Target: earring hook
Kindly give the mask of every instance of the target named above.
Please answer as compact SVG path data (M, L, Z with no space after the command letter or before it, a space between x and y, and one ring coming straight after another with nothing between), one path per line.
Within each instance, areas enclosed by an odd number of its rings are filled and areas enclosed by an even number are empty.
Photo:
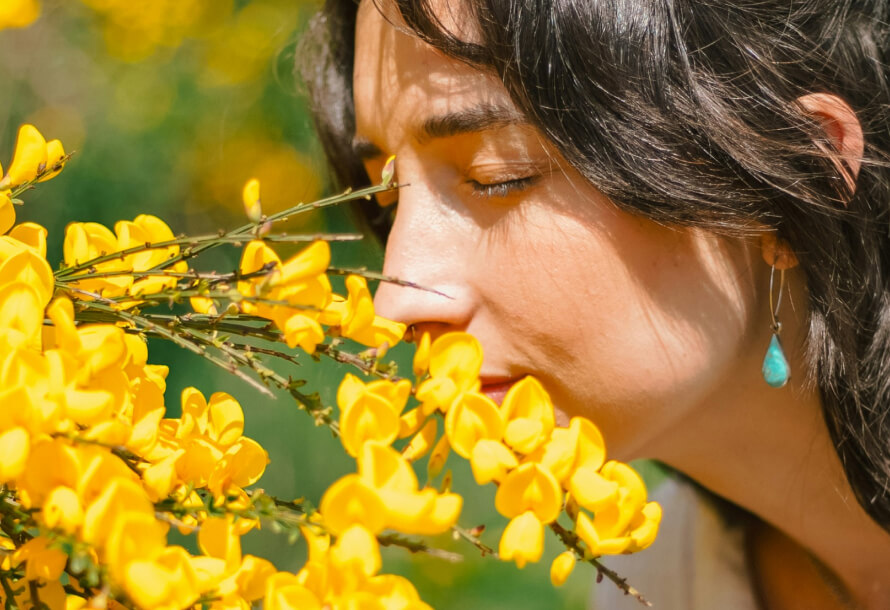
M774 292L774 277L776 268L774 263L771 267L769 292L770 310L772 321L772 329L777 335L781 330L781 324L778 320L778 315L781 304L784 285L784 269L780 269L779 291L778 296L775 300L775 305L773 296Z

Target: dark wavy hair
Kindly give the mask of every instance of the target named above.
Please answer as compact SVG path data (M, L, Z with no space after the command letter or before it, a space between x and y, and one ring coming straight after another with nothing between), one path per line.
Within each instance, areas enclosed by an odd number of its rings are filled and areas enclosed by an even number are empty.
M809 290L806 378L818 384L826 423L848 479L861 505L884 528L890 530L890 163L890 31L887 0L465 0L465 6L479 36L473 43L454 36L437 18L429 0L394 0L406 24L421 38L446 53L499 76L516 105L582 175L624 210L670 225L692 225L727 234L750 235L754 227L777 230L797 254ZM352 79L356 1L327 0L305 37L298 65L309 91L317 129L339 183L356 187L369 179L350 149L354 130ZM855 190L851 193L824 128L795 102L801 95L822 91L842 97L854 110L865 133L865 153ZM386 233L378 211L372 222L381 234Z

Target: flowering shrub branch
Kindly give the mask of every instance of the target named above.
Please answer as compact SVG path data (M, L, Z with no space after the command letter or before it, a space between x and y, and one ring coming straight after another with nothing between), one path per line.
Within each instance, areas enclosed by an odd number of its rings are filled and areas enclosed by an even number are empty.
M161 219L144 214L110 228L94 223L71 223L65 231L63 264L54 272L46 260L47 230L34 223L16 223L15 206L29 189L60 172L70 157L56 140L48 143L32 125L21 127L12 163L0 181L0 595L6 608L249 608L261 603L267 610L361 607L392 609L426 609L410 581L381 573L380 546L395 546L453 561L460 557L420 538L450 532L484 554L523 566L540 560L547 525L568 549L550 566L553 584L563 584L579 558L645 604L643 596L598 561L599 556L640 551L653 542L661 516L637 473L625 464L606 460L604 439L591 421L575 416L567 427L556 426L552 401L536 378L517 381L499 405L480 392L481 346L472 336L460 332L419 339L410 380L384 359L388 349L403 339L404 325L375 315L368 278L424 288L365 270L331 268L329 242L357 239L353 234L290 235L271 232L274 224L300 213L368 197L395 186L385 169L382 185L348 192L267 216L262 213L259 182L248 181L242 197L249 223L225 233L178 238ZM244 413L236 399L220 391L207 397L193 387L182 391L180 418L167 417L165 366L148 363L147 338L168 340L245 381L263 394L282 389L321 426L327 427L356 461L357 471L331 483L316 509L303 499L283 500L255 488L268 462L267 452L244 434ZM482 540L484 528L465 529L457 525L464 499L452 490L446 462L451 452L470 463L476 483L496 485L495 509L509 520L496 551ZM300 353L353 365L366 379L348 374L339 386L336 410L304 389L305 381L278 372L264 362L268 357L296 366L306 360ZM298 573L279 572L267 559L241 554L240 537L261 526L307 542L310 558ZM242 248L239 268L233 272L197 271L188 265L205 251L227 244ZM166 542L170 527L197 538L199 556ZM283 261L271 245L305 241L306 248ZM334 293L328 275L345 275L346 295ZM421 486L415 466L425 459L426 483ZM353 353L349 341L365 348Z

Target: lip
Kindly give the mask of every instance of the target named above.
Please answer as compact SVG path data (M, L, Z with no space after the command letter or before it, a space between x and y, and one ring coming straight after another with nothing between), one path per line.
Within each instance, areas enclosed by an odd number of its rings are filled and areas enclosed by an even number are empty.
M492 399L497 405L501 404L506 394L512 386L523 377L505 378L483 378L479 378L481 383L480 392Z

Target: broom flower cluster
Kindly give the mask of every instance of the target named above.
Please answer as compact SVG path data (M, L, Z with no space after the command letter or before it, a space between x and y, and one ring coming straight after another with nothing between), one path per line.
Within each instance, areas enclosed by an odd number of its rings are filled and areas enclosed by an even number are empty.
M356 607L394 610L427 608L409 580L382 572L380 539L415 550L434 548L391 535L432 536L456 530L464 499L446 483L433 487L451 452L469 461L478 484L498 484L495 509L510 520L500 541L499 557L521 566L541 558L544 528L566 513L575 526L561 537L569 548L551 567L554 584L564 582L576 561L641 550L653 542L661 512L629 466L606 459L602 436L590 421L575 417L567 428L556 427L552 403L540 383L529 376L516 384L499 406L478 390L483 351L475 339L461 332L420 339L413 363L416 382L401 378L381 358L404 334L405 326L376 315L365 276L345 272L344 295L333 290L330 241L351 236L287 236L270 230L284 216L366 196L392 187L386 184L295 208L269 218L262 213L258 182L250 181L242 192L249 224L232 231L194 238L177 236L162 219L145 213L109 228L93 222L71 222L64 236L64 262L55 272L46 258L48 232L37 223L16 223L15 208L23 194L61 171L68 159L60 143L47 142L35 127L21 127L12 162L0 179L0 592L5 607L83 608L88 607L241 609L260 604L271 610ZM252 488L264 473L270 457L259 443L245 435L245 410L231 394L186 388L179 397L179 417L169 417L165 366L150 363L147 338L166 339L235 374L265 392L281 389L338 437L357 469L330 485L315 511L302 500L285 501ZM336 419L318 396L301 392L302 382L281 375L257 356L256 340L267 342L263 354L293 362L289 348L354 364L369 380L348 374L338 388ZM269 560L241 553L241 537L266 525L304 538L310 552L305 566L296 573L280 572ZM201 251L229 244L242 248L239 267L230 273L196 271L189 264ZM196 537L197 555L168 541L170 527ZM310 242L302 250L283 260L272 245L285 240ZM372 349L356 354L341 349L346 339ZM427 457L427 483L422 486L414 468Z
M544 526L554 523L564 512L573 523L579 557L637 552L653 543L662 514L659 504L646 501L645 483L631 467L616 461L607 461L604 440L598 428L586 418L572 417L568 427L556 427L553 404L543 386L534 377L526 376L511 387L499 405L480 391L479 373L482 363L482 348L475 338L464 332L445 333L432 342L427 334L421 338L414 360L414 372L419 378L416 390L417 407L403 413L410 385L379 381L364 385L353 376L346 376L339 389L341 438L348 453L359 458L359 473L369 470L365 464L385 464L386 480L404 480L404 493L414 493L416 482L396 473L409 471L408 463L434 449L428 471L436 475L449 451L469 461L477 484L496 483L495 509L509 520L499 543L500 559L514 561L519 568L539 560L543 552ZM340 481L354 496L329 500L329 505L342 504L353 498L355 508L364 507L352 518L360 522L365 514L379 525L381 515L389 515L388 527L413 532L419 515L452 515L449 511L433 509L433 498L445 505L448 495L439 497L429 488L430 499L426 504L410 496L393 498L379 492L374 485L351 485L358 475L349 475ZM554 564L554 583L562 584L575 563L561 555ZM397 438L410 438L399 458L389 447ZM438 420L444 423L442 435L437 441ZM407 507L394 515L393 506Z

